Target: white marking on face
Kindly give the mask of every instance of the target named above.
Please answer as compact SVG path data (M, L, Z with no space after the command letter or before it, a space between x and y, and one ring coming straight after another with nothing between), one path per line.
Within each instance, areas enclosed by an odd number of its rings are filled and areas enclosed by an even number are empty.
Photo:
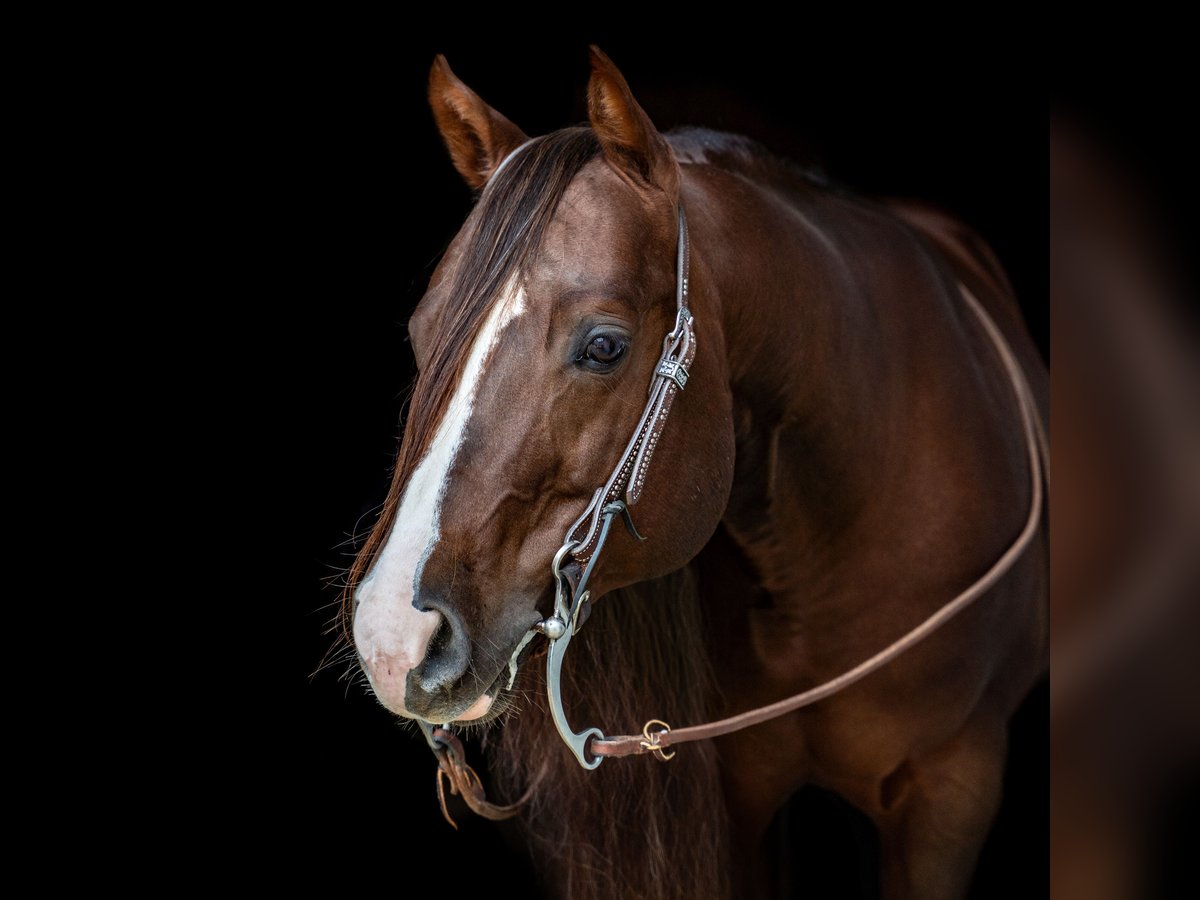
M394 712L408 716L404 703L407 673L422 663L429 642L442 620L439 612L415 610L413 602L423 567L439 541L441 508L448 485L448 477L464 437L487 360L507 325L525 312L525 290L514 280L494 305L478 333L466 360L458 385L427 452L408 481L389 537L372 570L358 589L354 631L356 645L366 664L367 675L381 703ZM486 713L492 700L484 695L461 718L478 718Z

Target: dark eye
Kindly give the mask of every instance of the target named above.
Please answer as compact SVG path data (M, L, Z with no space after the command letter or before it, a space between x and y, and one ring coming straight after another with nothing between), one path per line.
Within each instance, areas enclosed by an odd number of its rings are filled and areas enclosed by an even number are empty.
M607 332L600 332L591 336L577 361L586 364L591 368L598 370L611 368L624 354L628 345L626 340L619 335Z

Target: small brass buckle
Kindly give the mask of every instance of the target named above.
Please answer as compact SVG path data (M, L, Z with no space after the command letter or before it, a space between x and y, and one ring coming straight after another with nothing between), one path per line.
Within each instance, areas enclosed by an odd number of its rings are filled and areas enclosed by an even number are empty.
M658 746L661 735L669 733L671 729L668 724L660 720L652 719L645 723L642 734L645 739L639 743L643 750L648 751L660 761L666 762L675 757L677 751L667 752L665 748ZM662 726L659 730L651 732L651 726Z

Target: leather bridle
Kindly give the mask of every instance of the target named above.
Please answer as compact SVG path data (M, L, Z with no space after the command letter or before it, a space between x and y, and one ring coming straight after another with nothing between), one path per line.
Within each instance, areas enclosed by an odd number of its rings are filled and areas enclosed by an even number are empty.
M621 516L630 534L637 540L645 540L633 524L630 508L638 502L644 487L646 473L676 397L685 388L696 350L693 316L687 307L689 256L688 230L681 203L678 212L676 315L673 328L664 339L663 348L651 379L647 403L630 440L606 483L595 492L590 503L569 530L551 565L557 591L553 615L534 627L551 641L547 658L547 688L552 718L563 740L585 769L595 769L604 757L589 753L589 742L605 737L598 727L575 733L567 719L561 694L561 669L566 650L587 614L590 597L588 585L607 540L615 517ZM568 557L581 567L581 575L574 584L562 565Z
M648 401L629 441L606 483L595 491L589 504L569 529L550 566L556 587L553 614L530 629L511 656L510 669L515 674L517 657L539 632L548 639L547 689L552 719L566 745L585 769L594 769L606 758L650 753L663 762L676 755L666 749L683 743L715 738L785 715L835 694L890 662L933 632L996 584L1028 548L1037 531L1044 502L1043 472L1048 470L1047 443L1032 393L1019 363L995 323L964 285L962 294L992 342L1010 378L1019 404L1031 471L1031 503L1025 526L1011 545L983 576L905 635L850 670L822 684L778 702L714 722L675 730L660 720L649 720L638 735L607 736L596 726L576 732L567 719L561 691L561 670L566 651L590 609L589 583L617 516L636 540L646 540L634 526L630 510L643 492L647 470L674 403L686 386L696 353L695 320L687 306L690 259L686 219L681 202L678 211L678 233L675 320L651 377ZM419 723L439 761L438 788L445 814L442 776L448 778L453 793L461 794L472 809L487 818L506 818L517 813L525 798L508 807L488 803L477 776L465 762L462 745L448 728Z

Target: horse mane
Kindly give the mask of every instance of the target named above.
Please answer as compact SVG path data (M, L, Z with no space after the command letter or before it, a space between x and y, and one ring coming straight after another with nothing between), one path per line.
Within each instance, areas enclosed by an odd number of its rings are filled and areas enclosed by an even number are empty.
M699 127L687 126L670 130L665 136L681 164L710 165L722 170L743 175L754 181L772 184L783 184L826 191L846 192L845 187L834 183L822 167L812 159L802 163L792 158L778 155L762 144L748 136Z
M526 661L517 684L525 705L484 735L494 793L503 802L532 790L521 817L532 858L554 895L581 900L622 897L668 900L728 895L728 848L727 819L715 748L708 741L687 746L665 765L649 757L607 760L593 771L583 770L561 741L545 705L545 673L540 656ZM652 717L676 724L705 721L716 712L719 701L709 659L695 576L691 565L672 574L613 592L599 601L563 663L562 684L572 721L616 732L635 730Z
M573 126L536 139L514 158L483 189L468 222L461 262L448 289L449 298L434 330L428 362L414 384L392 482L378 518L354 560L346 578L340 611L341 635L350 642L353 596L357 584L366 576L389 535L407 483L429 447L454 392L477 331L510 280L519 275L540 246L566 188L587 162L601 152L598 140L590 128Z

